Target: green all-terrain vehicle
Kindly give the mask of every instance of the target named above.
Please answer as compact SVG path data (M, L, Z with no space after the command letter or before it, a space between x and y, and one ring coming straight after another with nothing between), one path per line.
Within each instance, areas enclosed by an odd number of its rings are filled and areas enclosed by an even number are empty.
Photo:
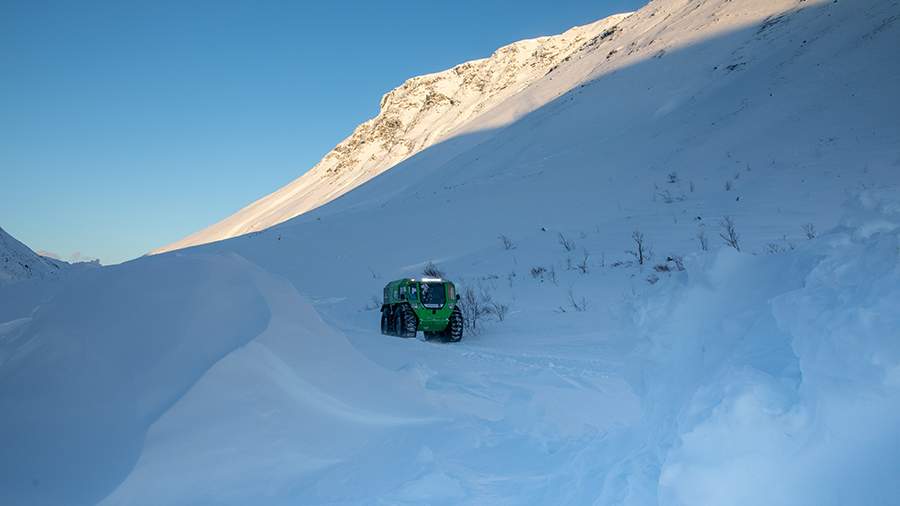
M443 337L455 342L463 337L463 316L457 304L459 297L452 282L436 278L422 278L420 279L403 279L390 282L384 287L384 300L381 309L381 330L382 334L406 337L415 337L418 330L423 331L426 338L435 337Z

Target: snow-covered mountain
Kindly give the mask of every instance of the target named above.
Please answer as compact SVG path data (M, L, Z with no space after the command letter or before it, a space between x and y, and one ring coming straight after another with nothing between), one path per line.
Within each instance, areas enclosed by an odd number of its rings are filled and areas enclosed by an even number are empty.
M53 259L39 255L19 241L0 228L0 284L8 283L14 281L28 279L42 279L57 276L60 270L69 266L66 262Z
M23 294L0 286L0 504L407 504L796 505L892 504L900 494L900 314L900 103L895 94L900 85L900 4L896 1L657 0L586 41L550 72L369 181L316 209L260 232L67 277L31 307L6 308ZM483 316L480 329L456 345L380 335L378 298L386 281L420 274L430 260L462 289L490 295L505 318ZM649 258L641 264L637 239Z
M385 94L380 103L380 113L374 118L361 124L308 172L279 190L258 200L218 223L154 252L158 253L211 242L265 229L329 202L422 150L446 139L463 125L539 80L580 51L615 32L617 24L628 15L619 14L588 25L573 28L560 35L524 40L500 48L488 58L463 63L445 71L411 78L397 88Z

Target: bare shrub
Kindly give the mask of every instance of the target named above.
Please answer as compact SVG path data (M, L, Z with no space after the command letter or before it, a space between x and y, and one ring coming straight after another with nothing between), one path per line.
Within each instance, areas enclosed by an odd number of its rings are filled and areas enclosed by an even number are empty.
M583 252L583 257L581 261L576 266L579 271L583 274L588 274L589 270L589 266L588 263L590 256L586 249Z
M767 244L767 252L770 254L777 254L784 253L787 249L782 245L775 242L771 242Z
M500 322L504 321L509 309L508 305L500 303L496 301L491 301L487 307L487 313L496 317Z
M700 247L702 251L708 251L709 247L708 238L705 233L705 230L701 228L698 232L696 236Z
M550 280L553 284L558 286L558 283L557 274L554 266L551 266L550 270L548 272L548 276Z
M673 184L678 182L679 180L678 173L674 171L672 172L671 172L667 175L667 179L668 183Z
M791 251L795 249L795 245L787 238L787 235L783 235L780 243L776 242L771 242L767 244L766 249L767 253L772 254L777 254L786 252Z
M471 335L478 335L482 330L482 325L486 316L494 316L500 321L504 321L510 308L505 304L500 303L494 300L492 295L487 289L482 286L477 291L471 287L466 287L463 291L458 304L464 320L464 329Z
M490 302L489 300L484 300L484 292L479 294L471 287L466 287L463 291L461 298L458 302L458 306L463 316L464 330L471 335L476 335L480 333L481 329L481 321L488 311L487 307Z
M658 192L657 195L661 198L664 203L669 204L686 200L686 196L683 194L676 195L668 190L663 190L662 192Z
M731 180L727 180L725 183L725 191L731 191L733 188L733 184Z
M634 231L632 235L632 240L634 243L634 250L627 250L626 252L635 258L639 265L642 265L651 258L652 255L649 247L646 245L644 235L639 231Z
M429 261L423 270L424 276L428 277L439 278L443 278L444 274L441 270L436 267L434 263Z
M560 232L558 235L558 240L559 244L563 246L566 251L569 252L573 251L575 247L575 242L568 239Z
M535 266L530 269L531 276L535 279L539 279L543 280L543 277L547 270L544 266Z
M731 216L725 216L720 224L721 230L719 235L725 243L727 245L738 251L741 251L739 243L739 234L737 233L735 224Z
M685 269L682 257L677 255L672 255L667 257L665 263L658 264L653 267L654 271L659 272L664 272L666 273L676 271L684 271Z
M817 235L815 226L813 223L807 223L802 226L802 229L808 240L816 239Z
M510 238L502 234L501 235L497 237L499 238L502 244L504 250L509 250L516 249L516 246Z
M576 296L572 287L568 291L568 296L569 306L577 312L583 312L587 310L588 306L588 302L585 296Z

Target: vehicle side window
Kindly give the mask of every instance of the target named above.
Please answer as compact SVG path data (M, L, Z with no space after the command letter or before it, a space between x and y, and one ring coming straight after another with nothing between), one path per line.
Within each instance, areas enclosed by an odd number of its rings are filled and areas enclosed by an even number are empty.
M410 285L409 290L410 296L410 300L417 300L417 289L416 285Z
M456 296L455 295L455 289L453 285L448 285L447 289L449 298L452 301L454 301Z

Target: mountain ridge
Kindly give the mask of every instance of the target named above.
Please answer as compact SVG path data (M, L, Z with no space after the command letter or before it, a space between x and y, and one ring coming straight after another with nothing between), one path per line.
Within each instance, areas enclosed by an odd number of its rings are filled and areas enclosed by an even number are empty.
M150 252L155 254L225 239L271 227L329 202L425 149L454 135L467 124L547 75L578 52L616 31L616 25L633 13L621 13L588 24L574 27L561 34L520 40L499 48L489 57L468 61L445 70L413 77L381 97L379 114L357 126L352 134L343 140L306 173L274 192L255 201L228 217L180 240Z
M42 279L57 276L61 270L71 265L66 262L53 259L40 255L0 227L0 284L8 283L28 279Z

